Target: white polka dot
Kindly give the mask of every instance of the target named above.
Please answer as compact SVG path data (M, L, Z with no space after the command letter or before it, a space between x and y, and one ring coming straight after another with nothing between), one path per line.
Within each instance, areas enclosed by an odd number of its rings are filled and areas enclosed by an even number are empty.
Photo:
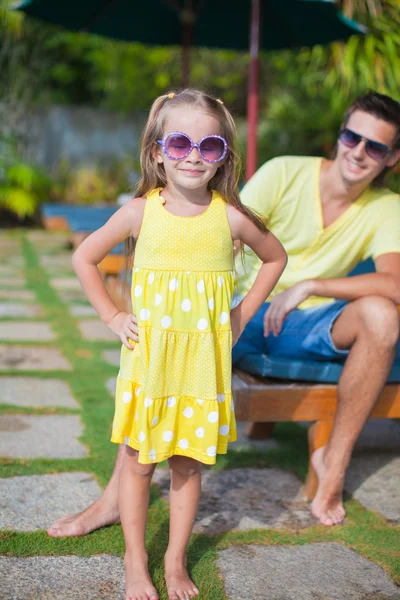
M219 433L224 436L228 434L229 430L229 429L228 425L224 425L219 428Z
M191 309L192 304L190 300L188 299L184 299L181 305L182 310L185 312L189 312Z
M199 280L197 284L197 289L199 293L200 293L204 292L205 288L204 280Z
M134 289L134 293L135 297L137 297L141 296L142 292L142 287L140 285L136 285Z
M128 445L130 444L130 440L129 436L125 436L124 441L125 444Z
M218 286L222 287L223 283L223 280L222 276L218 276L218 281L217 279L218 285Z
M192 408L190 407L188 407L184 409L183 414L186 418L191 418L193 416L194 412Z
M135 272L139 272L139 268L137 267L135 267Z
M138 438L140 442L143 442L145 440L145 436L146 437L144 432L140 432L139 436Z
M123 403L127 404L127 403L131 402L132 398L132 394L131 393L126 391L126 392L123 393L123 398L122 396Z
M147 408L151 406L153 402L152 398L146 397L144 401L144 406Z
M175 406L176 404L176 398L172 396L167 399L167 406L170 408Z
M186 275L187 273L188 275L192 272L190 271L186 271Z
M206 329L208 326L208 320L203 318L199 320L197 324L197 328L202 331Z
M153 417L152 421L151 425L152 423L152 426L156 426L158 422L159 417L157 415Z
M150 311L148 309L144 308L142 310L141 308L139 315L141 320L145 321L149 319L150 315Z
M208 302L208 306L210 310L213 310L214 308L214 298L210 298Z
M175 291L178 287L178 280L175 278L174 278L170 280L169 284L169 288L171 291Z
M200 438L204 438L204 435L205 431L203 427L198 427L195 431L195 435Z
M218 421L218 419L219 415L217 411L211 411L208 416L208 420L210 423L214 423Z
M152 461L156 460L156 453L155 449L151 449L149 453L149 457Z
M225 398L225 395L223 394L218 394L217 397L218 402L220 403L224 402Z
M200 405L203 405L204 403L204 399L197 399L197 403Z
M211 447L207 448L207 454L212 457L216 455L216 446L209 446Z
M138 420L139 416L138 411L136 411L135 416L135 420Z
M161 295L157 293L155 299L155 306L157 306L161 303L163 299Z
M165 316L161 319L161 323L162 327L167 328L168 328L171 326L172 322L172 320L170 316Z
M181 439L180 441L179 439L178 446L182 449L187 449L189 445L189 443L187 439Z
M139 396L141 392L142 388L141 387L137 387L139 388L136 388L135 393L136 396Z
M228 313L224 312L222 312L219 319L220 324L226 324L228 322L229 318L229 317Z
M168 442L172 441L173 437L173 431L169 430L167 431L165 431L163 435L163 441Z
M154 272L153 272L149 274L148 279L148 283L151 284L154 282L155 275Z

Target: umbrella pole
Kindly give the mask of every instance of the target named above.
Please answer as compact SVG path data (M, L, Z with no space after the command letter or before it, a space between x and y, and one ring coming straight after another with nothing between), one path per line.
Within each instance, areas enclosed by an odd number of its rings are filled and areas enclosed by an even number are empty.
M182 46L181 79L181 84L183 88L187 88L189 84L190 62L190 48L192 43L193 25L196 19L196 15L193 4L193 0L185 0L184 7L180 15L183 28Z
M257 166L257 125L259 97L259 58L260 36L260 0L252 0L251 11L250 36L250 56L248 86L247 119L247 147L246 170L246 181L255 173Z

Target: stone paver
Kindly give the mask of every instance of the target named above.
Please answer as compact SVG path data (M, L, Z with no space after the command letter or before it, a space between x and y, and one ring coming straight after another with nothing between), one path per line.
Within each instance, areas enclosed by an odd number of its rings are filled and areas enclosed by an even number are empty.
M102 353L102 358L107 362L113 366L119 366L120 362L120 357L121 351L118 349L113 350L109 349L110 350L104 350Z
M105 341L113 340L115 341L119 339L101 320L89 319L91 320L82 320L78 322L82 334L85 339L94 341L98 340Z
M86 558L74 556L54 557L38 557L18 558L0 557L0 567L2 583L0 594L0 600L125 600L124 572L123 559L118 557L106 555L97 555Z
M32 531L46 528L57 519L68 514L74 514L81 511L96 500L101 494L101 488L90 473L75 472L67 473L12 477L0 480L0 529L11 529L17 531Z
M5 288L21 288L26 285L26 280L20 277L5 277L7 276L1 277L0 275L0 287Z
M68 385L63 381L55 379L44 379L29 377L0 377L0 403L11 404L17 406L44 407L58 407L79 408L79 405L72 396Z
M72 302L83 301L86 305L90 304L88 302L85 294L82 289L70 290L61 290L57 292L59 296L64 302L68 303Z
M346 475L345 490L351 494L366 508L378 512L394 524L400 524L400 455L396 456L391 452L377 454L370 452L353 456Z
M116 383L117 379L115 378L111 378L106 382L106 386L112 395L113 396L115 395L116 391Z
M13 267L0 265L0 278L6 278L4 277L12 278L16 277L17 278L21 278L22 274L20 270L12 268Z
M35 295L33 291L24 289L19 290L19 289L10 290L0 289L0 299L13 300L25 300L30 301L35 299Z
M79 281L76 277L56 277L58 278L53 278L49 281L53 287L58 290L80 290L81 288Z
M62 255L44 255L40 257L40 261L43 267L48 268L53 268L68 267L72 269L72 254L66 254Z
M309 526L316 523L310 512L307 504L301 498L302 482L292 474L280 469L234 469L221 471L203 471L202 493L198 514L194 528L194 532L198 533L202 532L214 534L231 530L244 530L272 528L281 528L297 529ZM164 496L168 497L169 487L169 471L164 469L157 469L153 477L153 483L159 485Z
M32 304L27 304L4 302L0 302L0 318L17 317L26 318L30 318L34 317L43 316L43 310L41 306Z
M57 348L29 347L5 345L0 345L0 371L9 370L70 370L71 368L69 364Z
M327 600L400 600L400 590L380 567L338 543L317 543L293 547L234 546L219 552L218 564L224 581L227 597L232 600Z
M21 341L49 341L55 339L55 335L51 328L47 323L31 322L0 322L0 340Z
M94 308L90 305L77 304L73 304L69 307L69 311L72 316L77 317L98 317L97 313Z
M79 458L87 456L87 449L77 440L82 434L83 428L78 415L53 415L1 414L0 419L0 456L16 458L37 458L41 457L60 458Z

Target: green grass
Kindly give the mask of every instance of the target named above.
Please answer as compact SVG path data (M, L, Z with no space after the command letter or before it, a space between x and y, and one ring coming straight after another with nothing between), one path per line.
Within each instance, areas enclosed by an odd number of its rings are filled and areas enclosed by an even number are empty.
M34 290L37 303L43 307L45 320L50 323L56 335L56 340L41 345L58 347L71 365L73 371L8 371L1 375L10 375L60 379L68 383L74 396L80 404L80 410L55 407L43 408L16 407L12 405L0 405L0 414L80 414L85 429L81 441L88 449L88 457L80 459L0 459L0 477L78 471L91 472L102 487L106 484L111 473L117 448L109 442L114 407L112 397L106 386L108 379L116 376L117 370L102 359L101 352L106 348L119 348L119 343L92 342L83 339L77 324L78 319L71 316L67 306L50 284L51 275L40 265L38 257L41 245L30 241L24 232L13 232L12 237L21 241L26 266L24 271L28 288ZM227 600L217 566L218 551L233 545L297 545L328 541L341 543L381 566L400 585L400 527L392 527L380 516L363 508L356 500L347 498L345 502L347 512L346 523L342 526L331 528L317 526L295 531L267 529L211 535L192 535L188 555L189 568L194 579L200 587L202 600ZM52 539L43 531L27 533L0 530L0 553L9 556L55 555L62 556L70 554L85 556L105 553L123 557L124 545L121 526L111 526L81 538ZM267 451L254 450L232 451L218 458L215 470L249 467L263 468L278 467L291 471L304 480L307 467L307 437L304 429L293 423L281 423L275 427L274 436L279 443L279 448ZM163 577L163 557L168 541L168 508L157 487L152 487L147 532L150 571L163 600L167 598ZM61 242L55 249L46 248L41 253L52 254L62 251Z

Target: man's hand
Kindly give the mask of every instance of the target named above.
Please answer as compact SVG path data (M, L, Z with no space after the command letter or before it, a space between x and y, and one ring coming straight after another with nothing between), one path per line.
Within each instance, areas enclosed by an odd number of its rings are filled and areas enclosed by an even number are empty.
M307 280L298 283L281 293L273 297L270 305L264 316L264 336L267 337L271 332L276 336L281 332L283 322L289 313L297 307L312 294L313 286L313 282Z
M231 310L230 315L231 326L232 334L232 348L236 344L240 336L244 329L246 324L243 319L243 316L240 303L238 306Z
M138 334L137 320L135 315L121 311L115 315L107 325L115 334L119 336L119 337L122 342L128 349L133 350L134 348L129 342L129 340L139 341Z

